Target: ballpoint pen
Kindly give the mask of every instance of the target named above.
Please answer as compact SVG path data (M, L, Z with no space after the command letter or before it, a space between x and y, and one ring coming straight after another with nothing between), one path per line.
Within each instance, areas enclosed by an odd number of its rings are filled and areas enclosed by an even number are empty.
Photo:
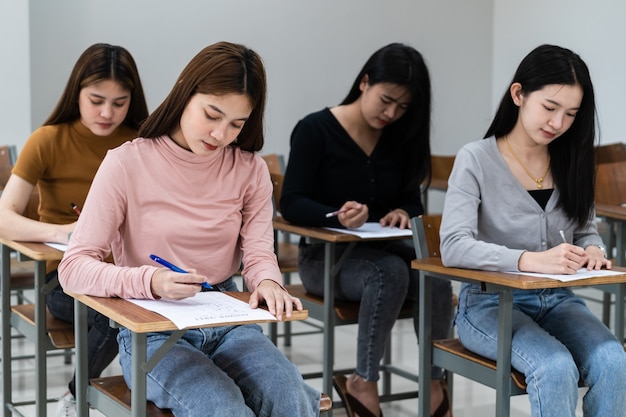
M563 231L564 230L559 230L559 232L561 236L564 243L568 243Z
M153 254L151 254L150 257L152 260L172 270L173 271L181 273L188 273L188 272L177 266L171 263L160 257ZM200 285L205 289L210 290L214 288L209 284L210 283L204 282Z

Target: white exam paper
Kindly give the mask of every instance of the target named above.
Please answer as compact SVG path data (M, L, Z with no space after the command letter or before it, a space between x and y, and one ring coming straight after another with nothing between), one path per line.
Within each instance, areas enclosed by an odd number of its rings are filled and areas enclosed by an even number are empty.
M548 274L534 273L520 272L506 271L509 273L519 274L533 276L542 278L546 278L558 280L563 282L567 282L577 280L589 278L605 276L622 275L625 273L616 271L608 270L593 270L589 271L585 268L580 268L576 273L571 275L557 274Z
M51 247L64 252L66 251L68 246L67 244L63 244L51 242L44 242L44 244Z
M325 229L331 230L354 235L364 238L373 238L396 237L409 237L413 235L411 229L402 229L395 227L383 227L377 222L367 222L359 228L351 229L334 228L326 227Z
M253 309L246 303L218 291L199 292L193 297L176 301L161 300L129 299L127 300L148 310L158 313L172 321L180 329L196 327L208 324L213 324L248 321L253 322L276 321L275 317L266 310L259 308Z

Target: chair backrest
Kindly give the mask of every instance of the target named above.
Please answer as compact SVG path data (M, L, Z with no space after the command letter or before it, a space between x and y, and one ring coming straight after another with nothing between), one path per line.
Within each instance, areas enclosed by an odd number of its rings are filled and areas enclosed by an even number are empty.
M284 159L282 155L276 154L267 154L261 156L265 161L268 167L270 173L281 174L284 172Z
M601 204L606 204L617 205L626 203L626 160L621 162L601 163L597 165L595 192L595 202Z
M421 215L421 216L411 218L411 225L413 233L413 239L417 258L436 257L441 257L440 252L440 239L439 232L442 215Z
M273 198L275 213L280 213L280 197L282 192L282 188L284 179L284 175L280 173L270 173L271 180L273 185Z
M5 186L11 174L14 162L14 158L13 153L14 145L2 145L0 148L0 190L4 189Z
M273 195L274 213L275 215L280 212L280 197L282 189L283 180L284 164L284 159L282 155L276 154L267 154L262 156L266 163L267 164L273 186Z
M605 163L610 163L615 162L626 161L626 144L619 142L615 143L604 145L599 146L595 148L595 158L596 164Z
M452 170L455 158L455 156L441 155L432 155L431 157L432 175L430 188L444 191L447 190L448 184L448 179Z

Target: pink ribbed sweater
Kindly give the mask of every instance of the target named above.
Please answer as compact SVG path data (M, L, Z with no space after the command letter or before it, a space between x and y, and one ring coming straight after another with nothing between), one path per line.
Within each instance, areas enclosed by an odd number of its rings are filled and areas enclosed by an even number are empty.
M249 289L253 291L261 280L269 279L282 283L273 249L272 210L272 186L266 164L259 155L229 147L217 151L208 157L198 156L178 146L168 136L155 139L139 138L107 153L94 180L68 249L59 268L59 278L63 287L73 292L101 296L118 296L124 298L153 298L150 288L151 276L160 266L148 259L151 252L185 269L193 269L206 276L211 284L222 282L235 273L243 259L243 275ZM116 265L100 262L112 251Z

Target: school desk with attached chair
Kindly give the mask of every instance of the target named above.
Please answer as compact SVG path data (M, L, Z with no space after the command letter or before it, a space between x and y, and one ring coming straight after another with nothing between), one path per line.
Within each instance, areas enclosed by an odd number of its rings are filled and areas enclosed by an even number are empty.
M89 417L89 405L108 416L157 417L172 417L170 410L162 410L146 400L146 375L157 364L182 336L186 330L181 330L170 320L155 312L150 311L124 299L82 295L65 291L75 299L76 378L77 417ZM117 376L93 379L89 384L87 373L87 306L110 318L111 325L127 328L131 333L132 352L131 389L129 390L122 376ZM168 332L172 332L165 343L148 359L147 355L147 333L152 332ZM329 411L333 405L328 395L322 394L320 407L323 412ZM226 294L247 303L251 294L247 292L227 292ZM308 311L294 311L290 320L305 320L308 316ZM242 322L231 321L223 323L200 326L207 327L249 323L250 321Z
M626 268L618 267L613 268L622 274L595 277L565 282L550 278L519 274L445 267L438 256L439 246L436 242L436 255L432 255L429 245L438 238L438 223L434 234L432 228L429 233L436 237L429 240L425 237L429 215L424 218L412 218L412 225L419 258L412 262L412 267L420 271L419 312L419 369L428 369L432 366L439 366L451 372L496 389L496 417L506 417L510 416L510 396L525 393L525 386L516 385L511 365L513 291L517 289L535 289L591 286L617 284L624 289L626 285ZM431 331L431 278L440 278L479 284L486 291L499 293L498 316L498 338L497 359L495 363L472 353L463 348L457 340L433 341ZM420 375L419 383L418 416L430 416L430 374L426 372Z
M2 272L1 279L2 354L3 412L5 417L10 417L12 413L21 414L16 407L23 405L36 403L36 417L45 417L47 400L47 351L58 349L70 349L74 347L74 332L72 324L53 318L47 310L46 303L46 294L56 285L58 281L45 282L46 268L46 261L61 260L63 252L41 243L19 242L4 239L0 239ZM13 327L35 344L35 353L36 397L34 401L22 402L14 402L12 396L12 368L11 331ZM5 278L11 276L10 264L10 254L12 250L29 259L34 260L34 296L32 304L22 304L11 306L11 294L10 279Z

